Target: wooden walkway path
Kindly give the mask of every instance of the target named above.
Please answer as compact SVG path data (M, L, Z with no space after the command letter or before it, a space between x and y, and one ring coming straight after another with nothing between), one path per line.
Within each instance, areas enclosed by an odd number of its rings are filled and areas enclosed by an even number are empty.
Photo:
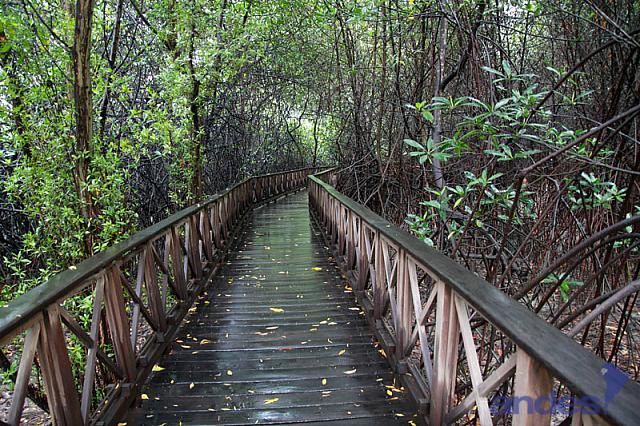
M347 425L398 424L419 424L412 404L394 379L386 361L376 347L363 315L355 304L351 290L340 275L320 237L310 224L307 193L302 191L260 208L253 212L233 254L207 291L194 306L178 334L170 353L162 359L149 379L137 406L129 413L130 424L260 424L334 422Z

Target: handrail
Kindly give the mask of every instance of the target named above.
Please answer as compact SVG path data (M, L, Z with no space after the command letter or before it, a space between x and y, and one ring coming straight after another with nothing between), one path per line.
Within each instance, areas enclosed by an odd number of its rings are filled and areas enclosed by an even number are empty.
M31 379L33 366L37 365L44 382L49 410L55 424L85 424L100 421L107 423L121 417L133 400L157 359L167 347L182 320L210 277L217 271L246 213L255 205L305 185L307 176L319 168L304 168L248 178L203 202L187 208L60 273L0 309L0 347L6 346L26 332L24 340L16 343L23 348L7 424L18 424ZM63 305L66 300L82 292L93 296L93 313L88 331ZM85 370L80 381L74 377L67 342L72 337L86 348ZM95 403L96 384L106 385L103 401Z
M618 424L639 424L640 385L598 358L588 350L478 276L338 191L328 183L314 176L308 176L311 209L343 270L351 280L354 291L387 351L389 361L402 376L406 386L425 412L429 410L430 424L450 424L464 416L475 415L481 424L491 424L496 408L512 410L514 424L549 424L552 410L548 403L552 390L557 390L554 380L569 388L578 397L571 400L578 405L589 405L593 410L575 410L573 425L604 418ZM515 352L500 365L494 351ZM515 373L514 385L507 380ZM530 406L539 402L541 407Z

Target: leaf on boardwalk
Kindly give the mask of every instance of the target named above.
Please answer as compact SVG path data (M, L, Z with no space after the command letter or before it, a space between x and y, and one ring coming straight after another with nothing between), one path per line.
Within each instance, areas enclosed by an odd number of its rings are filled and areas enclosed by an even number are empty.
M278 326L270 326L265 328L267 329L265 330L275 330L279 328Z
M148 395L143 393L142 395L141 393L141 399L143 400L147 400L149 399Z
M338 356L341 356L345 354L346 352L346 350L342 349L344 350L339 351Z
M271 398L273 399L268 399L264 400L264 404L267 405L274 403L280 400L278 399L280 398Z
M227 370L226 374L229 376L232 376L233 374L232 370Z
M284 312L284 309L280 308L270 308L270 310L276 313L280 313Z
M352 370L344 371L344 374L350 375L355 373L356 371L356 369L354 369Z
M316 271L322 271L322 268L320 267L312 267L311 270Z
M153 372L160 372L165 370L165 368L160 366L160 365L157 364L153 366L152 369Z
M322 385L326 385L327 384L327 380L328 379L324 378L322 380Z
M193 382L189 385L190 390L191 389L193 389L195 385Z
M206 339L202 339L200 342L200 345L204 345L210 343L210 340Z

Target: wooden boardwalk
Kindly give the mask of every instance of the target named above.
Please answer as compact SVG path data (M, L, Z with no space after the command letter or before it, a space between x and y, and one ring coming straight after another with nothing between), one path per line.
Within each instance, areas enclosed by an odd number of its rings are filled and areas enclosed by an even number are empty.
M172 345L171 352L160 361L146 384L139 402L129 415L130 424L260 424L334 422L347 425L406 424L419 423L412 405L393 377L386 361L376 346L363 315L355 304L351 290L342 278L317 232L311 227L308 209L307 192L303 190L253 212L233 254L207 291L195 304Z

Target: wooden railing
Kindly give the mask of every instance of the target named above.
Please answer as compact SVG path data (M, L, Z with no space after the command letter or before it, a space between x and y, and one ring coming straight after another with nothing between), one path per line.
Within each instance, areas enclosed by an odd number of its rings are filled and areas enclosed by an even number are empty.
M335 183L335 171L329 171L321 175L309 177L309 194L312 214L339 262L382 345L386 356L424 415L435 425L458 423L541 425L564 416L553 415L554 409L561 412L573 411L571 425L611 423L640 425L640 386L578 344L484 280L339 192L327 182ZM551 400L574 405L551 407Z
M6 423L19 424L28 391L41 393L43 388L50 415L56 425L74 425L100 422L108 425L121 418L138 394L140 387L167 346L198 295L218 267L241 225L243 216L256 204L305 185L308 174L315 170L307 168L298 170L249 178L205 202L189 207L138 233L126 240L58 274L42 285L15 299L5 308L0 308L0 346L3 351L15 353L14 362L19 359L11 407ZM70 308L77 300L88 302L90 312ZM73 311L80 311L81 318L73 315Z

